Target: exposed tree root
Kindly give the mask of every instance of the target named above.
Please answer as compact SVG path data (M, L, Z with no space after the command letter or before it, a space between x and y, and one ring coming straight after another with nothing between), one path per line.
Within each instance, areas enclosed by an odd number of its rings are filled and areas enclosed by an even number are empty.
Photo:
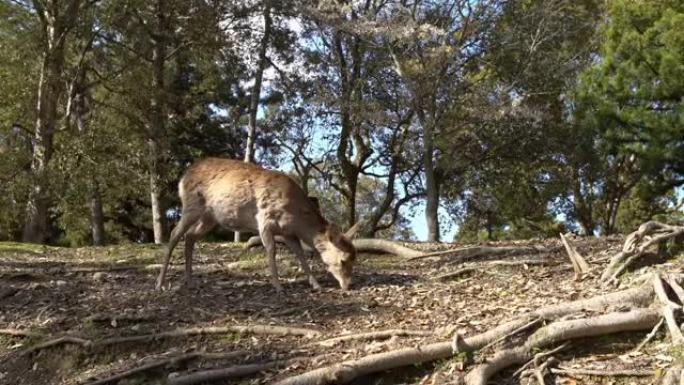
M360 251L379 252L396 255L402 258L408 259L420 256L424 254L423 252L406 247L399 243L383 239L379 239L359 238L352 241L356 249Z
M555 251L556 248L551 249L522 246L477 246L462 248L436 251L428 253L412 249L401 244L401 243L383 239L367 238L359 238L352 241L357 251L375 252L395 255L408 261L413 261L421 259L437 257L442 258L448 258L451 263L456 263L470 259L485 256L511 256L523 254L534 254ZM263 245L259 236L253 236L244 244L243 248L248 249ZM276 242L284 243L284 239L279 236L275 237ZM304 251L312 251L307 245Z
M621 252L612 257L608 265L602 274L601 279L605 284L616 282L619 275L633 262L644 254L651 246L678 236L684 234L684 226L673 226L654 221L650 221L643 224L634 232L628 235L625 241Z
M626 331L646 330L652 328L658 321L661 315L654 309L637 309L627 312L617 312L589 318L555 322L538 330L529 337L523 345L518 347L499 351L486 363L478 366L469 372L466 378L466 385L486 385L488 379L499 371L511 365L524 363L532 358L535 349L547 347L560 342L571 339L596 336Z
M502 324L481 334L466 338L458 342L456 352L451 341L439 342L413 348L405 348L381 353L373 354L357 359L349 360L327 367L317 369L279 381L276 385L313 385L348 382L363 375L424 362L428 362L449 357L458 352L472 352L480 349L488 344L512 333L539 317L549 320L553 320L566 315L590 309L601 310L615 306L643 306L652 302L653 296L653 287L649 285L576 301L548 306L518 317L511 321ZM656 323L659 317L656 311L648 310L655 316L650 328Z
M576 250L569 242L565 236L561 232L560 238L565 248L569 258L573 266L573 269L575 273L575 280L577 281L581 279L582 275L589 271L590 269L589 265L583 257Z
M382 253L393 254L406 259L421 256L425 253L406 247L399 243L383 239L360 238L351 240L358 251L378 252ZM247 249L263 245L259 236L253 236L245 243L244 248ZM283 238L279 236L275 236L276 242L285 243ZM308 246L305 247L305 251L313 251Z
M269 335L279 335L283 336L290 335L302 336L308 338L312 338L320 335L320 332L315 330L291 327L268 325L233 325L235 326L213 327L188 328L159 333L129 336L105 338L98 340L91 340L68 336L59 337L33 346L21 353L26 355L42 349L68 343L77 344L89 348L93 348L133 342L145 342L171 338L211 334L242 333L260 334Z
M661 385L681 385L681 382L684 377L683 369L681 365L676 365L668 369L661 382Z
M653 274L653 281L654 291L657 297L663 306L661 311L669 330L672 339L672 343L676 345L681 345L684 341L684 336L676 320L674 312L681 310L681 306L675 303L670 300L666 291L662 277L658 274Z
M427 331L418 331L395 329L391 329L389 330L385 330L353 334L344 335L320 341L315 342L315 344L328 347L333 346L339 343L354 340L376 340L385 339L397 336L430 336L435 334Z
M106 378L87 383L87 385L101 385L115 383L122 379L140 374L145 372L163 368L167 369L175 367L188 361L200 358L221 359L231 359L248 353L245 351L233 351L235 352L220 353L193 352L160 360L136 367L131 369L111 376Z

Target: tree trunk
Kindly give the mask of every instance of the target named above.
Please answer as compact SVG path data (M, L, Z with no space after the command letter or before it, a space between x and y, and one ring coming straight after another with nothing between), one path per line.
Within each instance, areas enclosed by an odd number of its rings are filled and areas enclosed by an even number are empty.
M61 78L64 62L64 41L61 28L53 18L47 18L44 23L45 35L47 39L45 51L43 57L39 81L36 114L36 118L31 165L33 184L29 194L26 211L26 219L22 239L26 242L43 243L47 240L49 199L48 182L48 164L51 158L53 150L53 138L58 111L58 102L63 90Z
M152 37L154 42L153 55L153 77L152 81L153 95L151 102L151 121L149 125L148 149L150 193L150 198L152 214L152 224L155 244L160 244L164 242L165 232L164 208L162 204L163 182L163 171L162 167L163 153L163 141L165 137L166 119L166 110L165 67L167 54L166 35L168 29L165 13L165 4L164 0L159 0L156 5L157 19L157 33Z
M255 75L255 80L250 99L250 107L248 119L248 130L244 161L247 162L254 162L255 144L257 125L257 116L259 105L263 76L264 71L266 67L267 61L266 55L270 39L272 22L269 5L265 5L263 16L264 18L264 32L259 51L259 60L257 69ZM236 231L234 237L234 242L240 242L241 234Z
M101 196L97 182L93 178L91 187L90 202L90 218L93 243L94 246L103 246L105 242L104 217Z
M371 154L370 149L359 131L359 127L354 118L353 104L360 105L362 101L362 93L359 80L362 75L362 64L363 56L362 41L358 38L352 38L348 46L351 56L351 63L348 63L343 44L343 36L338 32L334 39L335 50L338 61L338 68L341 81L340 120L341 125L340 140L336 153L346 185L346 191L341 191L347 200L347 212L348 226L352 226L357 222L356 203L359 175L362 166ZM352 160L350 153L353 148L354 153ZM351 143L353 147L349 148Z
M439 220L438 216L439 200L439 182L437 176L437 171L434 162L435 151L434 150L435 108L433 102L432 111L432 119L428 119L422 106L423 100L426 97L424 93L418 92L419 87L414 87L412 81L406 77L406 72L401 61L392 47L390 45L390 52L394 65L395 70L409 88L411 96L411 101L423 131L423 143L424 147L423 162L425 176L426 206L425 213L428 232L427 239L430 242L439 242L440 238ZM434 94L432 98L434 100Z
M67 112L69 121L73 119L79 134L84 138L88 133L88 116L90 111L91 97L89 87L87 86L86 69L86 65L79 65L75 79L70 89L70 100L67 108ZM104 219L101 194L96 178L96 170L94 166L86 165L84 172L84 177L88 184L88 197L90 213L90 221L93 246L103 246L105 242Z
M259 104L262 85L263 75L267 63L267 59L266 55L270 39L272 22L269 5L266 5L263 13L264 23L264 32L259 51L259 60L257 69L255 75L255 80L250 99L250 108L248 120L248 132L244 162L254 162L255 143L257 124L257 115Z
M424 137L424 159L426 200L426 207L425 211L427 227L428 232L427 237L427 242L440 242L440 233L438 213L439 203L439 184L436 175L436 171L433 156L434 158L433 128L430 122L426 122L424 118L420 119L423 127ZM419 116L423 115L422 112Z
M152 214L152 224L155 244L162 244L164 241L164 211L162 205L162 193L163 189L161 181L162 180L160 167L159 166L159 144L155 138L148 139L149 163L149 172L150 194L150 198Z

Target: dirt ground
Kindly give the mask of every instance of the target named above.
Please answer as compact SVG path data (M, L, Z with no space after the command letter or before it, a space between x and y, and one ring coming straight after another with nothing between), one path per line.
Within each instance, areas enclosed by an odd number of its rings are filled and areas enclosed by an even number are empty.
M120 384L163 384L169 376L210 368L278 360L283 364L257 374L226 380L222 383L265 384L308 370L373 353L448 339L456 332L470 336L540 306L597 295L603 292L592 275L575 283L569 259L557 240L524 242L542 250L538 253L507 258L544 260L544 264L486 267L443 282L433 277L483 260L452 265L442 258L407 261L391 255L360 254L354 276L353 290L342 292L318 260L311 262L324 291L312 291L291 254L279 250L280 272L286 295L277 296L269 283L263 249L244 250L237 244L200 243L194 264L198 288L184 289L181 253L176 254L170 278L171 289L161 292L153 291L161 248L149 245L130 245L71 249L0 243L0 329L13 329L41 334L26 336L0 335L0 384L86 384L157 360L195 351L218 353L236 352L233 356L213 355L171 364L120 380ZM628 354L647 333L620 334L573 342L572 349L556 354L563 367L600 370L639 369L654 374L646 377L612 377L558 375L554 381L559 384L649 384L678 354L663 348L663 330L638 354ZM181 328L256 324L296 327L320 331L316 337L267 335L244 332L233 332L127 342L92 347L66 343L25 354L26 349L58 336L73 336L90 340L163 332ZM454 383L457 374L468 365L462 357L357 379L356 384L429 384ZM376 341L352 341L322 346L313 342L341 335L386 329L401 329L430 332L426 337L397 337ZM593 265L601 264L621 246L621 238L575 240L577 248ZM498 376L494 383L527 384L530 377L511 378L514 368ZM406 244L410 247L433 250L464 245ZM469 359L482 360L483 353Z

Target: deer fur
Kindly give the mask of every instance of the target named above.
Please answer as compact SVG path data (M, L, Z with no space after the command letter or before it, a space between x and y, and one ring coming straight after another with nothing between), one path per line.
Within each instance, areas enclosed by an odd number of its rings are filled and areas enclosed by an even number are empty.
M349 289L356 252L350 239L358 228L355 224L345 235L333 224L328 223L323 217L318 207L290 177L280 172L264 169L253 164L234 160L214 158L208 158L196 162L189 167L179 182L179 194L182 204L182 214L179 222L172 232L166 251L165 258L156 285L157 290L162 288L172 252L182 236L185 236L185 277L187 286L192 286L192 255L195 242L217 225L236 231L258 232L265 248L271 275L270 280L277 292L283 292L279 282L275 254L275 235L282 236L299 261L313 288L320 288L305 258L300 241L310 246L318 252L330 273L335 277L343 290Z

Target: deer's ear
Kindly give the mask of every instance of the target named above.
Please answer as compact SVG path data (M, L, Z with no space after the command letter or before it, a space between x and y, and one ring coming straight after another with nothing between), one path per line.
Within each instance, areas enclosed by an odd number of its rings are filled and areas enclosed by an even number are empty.
M354 237L354 236L357 232L360 226L360 222L357 222L350 228L346 231L344 235L346 237L350 239Z

